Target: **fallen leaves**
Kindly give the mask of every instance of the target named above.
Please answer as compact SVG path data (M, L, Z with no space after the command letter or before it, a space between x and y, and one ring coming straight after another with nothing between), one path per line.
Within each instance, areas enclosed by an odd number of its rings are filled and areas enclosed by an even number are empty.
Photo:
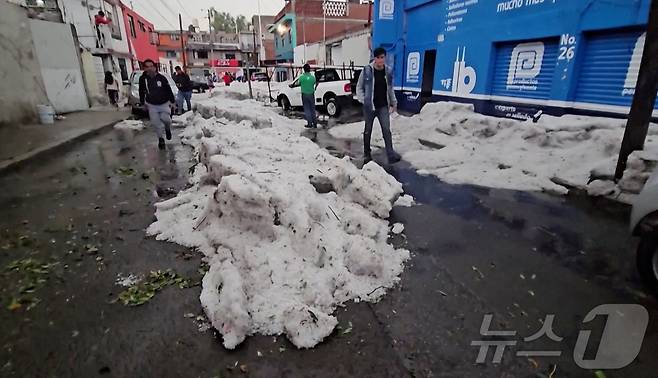
M26 258L24 259L15 260L7 265L5 269L6 274L17 276L14 282L18 283L17 291L15 295L7 306L10 311L16 311L24 307L29 310L36 306L41 301L34 294L39 289L48 281L48 276L52 267L58 263L45 263L33 258Z
M122 166L115 169L115 173L121 175L125 177L131 177L135 175L137 173L136 172L133 168Z
M186 288L191 286L189 280L182 277L170 269L163 271L151 271L149 275L141 282L130 287L119 294L118 300L127 306L138 306L147 302L153 298L157 292L168 286L175 285L182 289Z

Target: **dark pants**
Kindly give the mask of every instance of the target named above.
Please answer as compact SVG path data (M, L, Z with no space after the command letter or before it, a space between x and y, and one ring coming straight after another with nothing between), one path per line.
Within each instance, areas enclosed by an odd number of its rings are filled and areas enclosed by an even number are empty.
M178 106L178 112L182 114L184 111L184 101L187 105L189 111L193 110L192 109L191 103L192 91L179 91L176 98L177 108Z
M315 94L302 94L302 101L304 109L305 118L307 122L308 126L312 127L317 125L316 115L315 110Z
M119 91L110 89L108 90L108 94L110 101L110 103L113 105L118 105L118 92Z
M376 118L378 119L381 127L387 155L389 159L396 157L397 153L393 150L392 137L390 127L390 116L388 106L384 106L376 109L373 112L369 107L364 107L364 117L365 121L364 138L364 154L367 158L371 156L371 139L374 120Z
M96 25L95 28L96 28L97 36L96 47L99 48L103 48L105 43L104 35L101 29L101 27L100 25Z

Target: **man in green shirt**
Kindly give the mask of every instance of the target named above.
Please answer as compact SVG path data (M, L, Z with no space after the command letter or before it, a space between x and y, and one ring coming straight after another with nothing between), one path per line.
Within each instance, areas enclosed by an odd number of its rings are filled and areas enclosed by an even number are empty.
M316 77L310 72L311 68L309 64L305 64L303 67L304 72L299 79L305 116L307 123L306 128L317 128L317 123L315 109L315 97Z

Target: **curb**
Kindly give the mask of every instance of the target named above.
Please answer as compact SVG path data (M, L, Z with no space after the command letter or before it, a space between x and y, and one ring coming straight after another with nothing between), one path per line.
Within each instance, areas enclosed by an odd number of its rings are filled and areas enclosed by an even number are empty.
M129 116L122 120L116 120L89 130L84 131L79 134L67 139L50 143L31 151L13 158L11 160L0 163L0 175L4 175L23 167L36 157L43 157L56 152L60 151L64 148L69 146L75 143L80 142L102 133L113 127L116 124L130 117Z

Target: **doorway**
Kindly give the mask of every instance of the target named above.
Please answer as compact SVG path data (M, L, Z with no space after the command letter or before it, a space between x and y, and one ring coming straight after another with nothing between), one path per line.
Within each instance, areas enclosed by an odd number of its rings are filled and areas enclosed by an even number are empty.
M436 59L436 49L426 50L424 54L423 73L421 91L421 103L424 104L427 102L431 101L434 79L434 75Z

